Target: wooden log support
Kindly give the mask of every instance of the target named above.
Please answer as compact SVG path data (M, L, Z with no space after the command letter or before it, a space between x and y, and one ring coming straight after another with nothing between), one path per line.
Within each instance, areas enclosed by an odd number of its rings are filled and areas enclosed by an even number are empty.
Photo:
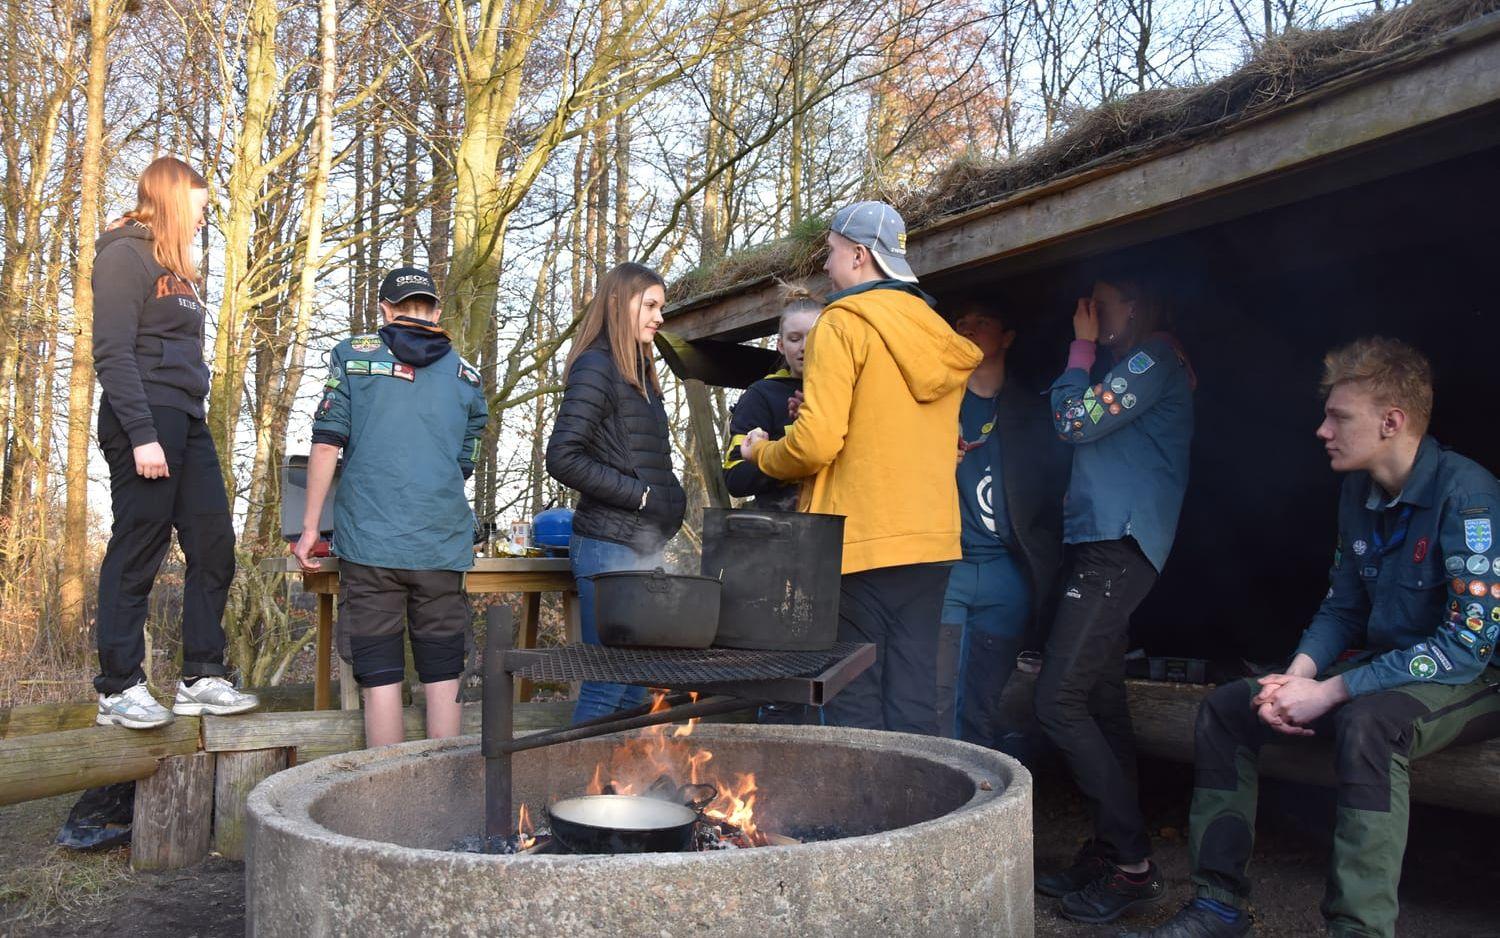
M139 871L178 869L196 864L206 857L210 847L213 813L215 757L210 753L197 752L164 759L155 773L136 785L130 866Z
M213 848L226 859L243 860L245 851L245 802L252 788L262 780L288 767L290 749L268 749L239 752L225 752L217 754L214 778L213 817Z
M314 710L327 710L331 704L330 681L330 663L332 642L334 596L320 593L317 597L317 624ZM343 688L347 691L347 683Z
M131 730L118 727L95 727L0 740L0 805L42 798L117 782L143 779L155 773L159 760L193 753L199 749L199 718L178 718L167 726L152 730Z

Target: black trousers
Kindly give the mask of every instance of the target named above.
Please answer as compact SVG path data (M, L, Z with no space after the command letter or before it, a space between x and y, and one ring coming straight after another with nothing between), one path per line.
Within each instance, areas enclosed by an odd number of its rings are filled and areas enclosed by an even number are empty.
M951 564L935 563L881 568L845 575L841 578L838 641L872 643L877 646L877 660L823 708L827 724L932 735L938 734L936 677L939 622Z
M169 477L149 481L136 473L133 448L106 398L100 405L98 438L110 470L113 526L100 571L96 630L101 672L93 682L99 694L115 694L143 680L144 630L150 591L175 529L186 560L182 617L183 677L225 675L222 617L235 567L233 524L216 452L205 422L173 407L151 407L157 435L168 462Z
M1036 716L1044 732L1062 754L1075 781L1094 811L1096 842L1117 864L1140 862L1149 855L1149 839L1138 803L1135 750L1124 686L1124 655L1127 649L1130 616L1153 587L1158 573L1131 538L1073 545L1057 614L1045 650L1036 689Z

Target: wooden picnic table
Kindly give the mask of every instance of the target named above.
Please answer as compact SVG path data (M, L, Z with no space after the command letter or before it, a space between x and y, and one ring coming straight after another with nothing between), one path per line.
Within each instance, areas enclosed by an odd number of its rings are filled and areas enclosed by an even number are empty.
M562 592L569 643L581 641L577 610L577 590L568 558L479 558L466 577L466 591L470 593L512 592L524 595L517 647L536 647L540 615L541 593ZM317 629L314 710L331 709L330 671L335 599L339 590L339 563L337 558L320 558L322 568L314 573L304 572L293 556L265 560L262 569L301 576L303 590L317 595ZM341 709L358 709L360 699L350 665L340 660ZM517 689L522 699L528 699L530 688L523 686Z

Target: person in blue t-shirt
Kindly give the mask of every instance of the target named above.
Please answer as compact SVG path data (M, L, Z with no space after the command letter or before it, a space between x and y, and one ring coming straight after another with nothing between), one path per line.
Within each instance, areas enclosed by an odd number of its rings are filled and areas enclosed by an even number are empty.
M985 303L959 305L954 330L980 347L985 357L969 378L960 411L960 457L956 473L959 492L963 559L952 568L942 613L939 668L940 726L946 735L1024 756L1024 728L1004 724L999 702L1021 649L1038 646L1039 597L1050 597L1061 558L1062 495L1067 484L1070 452L1054 437L1046 401L1007 375L1006 358L1015 338L999 310Z

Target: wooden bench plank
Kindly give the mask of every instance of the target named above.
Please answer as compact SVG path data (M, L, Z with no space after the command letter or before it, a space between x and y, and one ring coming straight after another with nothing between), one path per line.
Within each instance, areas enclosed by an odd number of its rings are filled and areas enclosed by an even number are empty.
M96 700L30 705L0 709L0 740L32 735L92 727L97 709ZM277 712L307 710L312 708L314 691L312 684L296 684L262 688L249 688L249 692L257 694L261 701L260 710Z

